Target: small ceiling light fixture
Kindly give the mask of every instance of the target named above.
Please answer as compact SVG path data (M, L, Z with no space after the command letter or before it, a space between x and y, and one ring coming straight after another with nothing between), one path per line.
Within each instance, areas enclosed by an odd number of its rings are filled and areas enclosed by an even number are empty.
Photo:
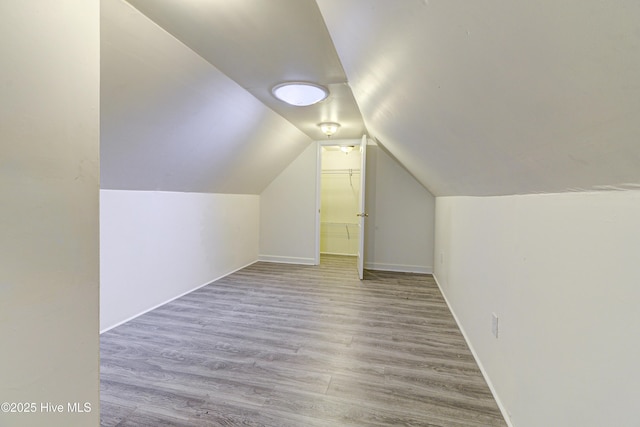
M305 82L286 82L276 85L272 90L272 94L278 99L288 104L295 106L307 106L315 104L327 98L329 91L324 87L313 83Z
M354 146L342 146L341 145L340 150L346 154L347 154L353 150L354 148Z
M323 133L329 137L329 138L334 134L335 134L340 126L340 124L333 122L323 122L318 125Z

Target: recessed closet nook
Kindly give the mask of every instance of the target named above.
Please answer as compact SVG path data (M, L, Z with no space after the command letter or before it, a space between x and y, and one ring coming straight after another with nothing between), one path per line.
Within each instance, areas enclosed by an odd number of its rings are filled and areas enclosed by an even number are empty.
M359 141L353 141L353 144L329 145L323 146L321 150L321 183L320 234L320 253L325 254L332 254L356 256L358 251L359 233L358 219L357 215L359 206L361 154L359 148Z

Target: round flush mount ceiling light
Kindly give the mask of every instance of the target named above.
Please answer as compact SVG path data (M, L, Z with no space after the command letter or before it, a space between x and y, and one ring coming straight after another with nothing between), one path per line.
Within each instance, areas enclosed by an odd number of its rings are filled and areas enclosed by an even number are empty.
M305 82L286 82L275 86L272 90L273 95L280 100L294 106L307 106L312 105L326 99L329 93L325 87L313 83Z

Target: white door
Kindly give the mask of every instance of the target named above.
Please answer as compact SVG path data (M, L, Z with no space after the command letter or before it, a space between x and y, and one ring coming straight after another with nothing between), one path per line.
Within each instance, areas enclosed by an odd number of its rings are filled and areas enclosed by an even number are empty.
M365 181L367 136L363 135L360 147L361 157L360 178L359 211L357 215L359 218L359 244L357 258L357 265L359 277L362 280L364 276L364 258L365 236L365 220L368 215L365 211Z

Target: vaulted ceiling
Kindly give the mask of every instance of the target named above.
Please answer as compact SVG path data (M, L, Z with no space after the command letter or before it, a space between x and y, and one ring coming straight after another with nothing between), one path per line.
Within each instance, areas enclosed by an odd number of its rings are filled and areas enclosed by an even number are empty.
M327 120L343 124L336 138L358 138L364 131L374 138L435 195L491 195L640 188L640 2L633 0L579 0L525 2L440 0L166 0L102 0L101 33L101 187L119 189L247 193L257 194L315 139L324 139L316 124ZM271 87L286 80L312 81L329 87L329 99L310 107L290 107L272 97Z

